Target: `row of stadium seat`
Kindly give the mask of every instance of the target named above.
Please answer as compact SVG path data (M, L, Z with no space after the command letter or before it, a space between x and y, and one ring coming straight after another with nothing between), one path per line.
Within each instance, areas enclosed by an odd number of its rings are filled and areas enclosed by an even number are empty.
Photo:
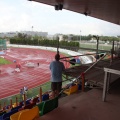
M29 106L29 108L25 107L27 108L23 107L25 108L19 107L18 106L15 108L10 110L9 112L5 113L1 116L0 115L0 120L31 120L38 117L43 115L49 112L58 107L58 97L55 97L55 98L41 102L42 103L33 104L28 104L32 106Z

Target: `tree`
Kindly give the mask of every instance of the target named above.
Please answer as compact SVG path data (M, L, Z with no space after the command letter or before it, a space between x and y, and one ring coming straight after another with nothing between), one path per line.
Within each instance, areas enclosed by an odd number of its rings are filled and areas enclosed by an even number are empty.
M68 40L68 35L63 35L63 39L64 41Z

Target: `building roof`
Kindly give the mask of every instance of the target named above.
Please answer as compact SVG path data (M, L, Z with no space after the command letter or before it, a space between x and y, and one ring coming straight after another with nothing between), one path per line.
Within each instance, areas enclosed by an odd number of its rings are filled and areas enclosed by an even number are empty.
M68 10L83 14L84 15L89 16L103 20L113 23L120 25L120 0L28 0L30 1L34 1L49 5L53 6L60 5L60 9L62 8Z

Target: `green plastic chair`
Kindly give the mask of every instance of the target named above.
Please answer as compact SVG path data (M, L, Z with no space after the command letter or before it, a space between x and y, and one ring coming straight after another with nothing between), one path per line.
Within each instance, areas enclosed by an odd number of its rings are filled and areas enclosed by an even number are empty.
M58 107L58 97L54 97L56 98L45 101L45 103L43 107L43 114L45 114L53 110Z
M45 102L44 101L40 103L35 106L38 106L39 110L39 115L42 116L43 114L43 110Z

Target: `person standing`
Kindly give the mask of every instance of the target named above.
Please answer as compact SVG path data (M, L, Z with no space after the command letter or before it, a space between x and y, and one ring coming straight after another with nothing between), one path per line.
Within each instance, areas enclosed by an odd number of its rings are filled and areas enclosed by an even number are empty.
M39 68L39 61L37 64Z
M17 64L19 69L21 68L21 64L19 63Z
M55 96L58 96L61 90L62 84L62 73L64 72L65 68L64 64L58 60L60 60L60 55L58 54L55 55L55 60L50 63L51 77L51 83L52 95L53 99Z

